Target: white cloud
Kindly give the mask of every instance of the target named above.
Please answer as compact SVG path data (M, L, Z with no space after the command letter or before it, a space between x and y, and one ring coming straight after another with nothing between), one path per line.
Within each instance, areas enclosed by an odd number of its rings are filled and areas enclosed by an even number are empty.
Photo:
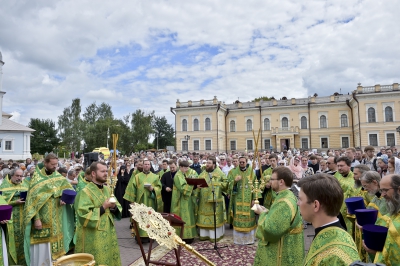
M11 120L18 123L20 120L21 114L19 112L15 111L11 112L10 114L13 116L9 119Z
M0 47L5 63L3 70L4 107L5 111L15 108L21 113L21 123L27 124L31 117L48 118L55 120L70 103L73 98L81 97L83 109L94 100L107 102L112 105L115 116L119 117L138 108L155 110L157 115L166 115L172 123L173 117L169 109L179 97L180 101L210 99L215 95L221 100L230 103L239 97L243 102L259 96L292 97L305 97L318 91L318 95L328 95L341 89L344 94L355 89L358 81L365 85L397 83L399 64L396 55L400 54L399 36L395 33L400 24L400 18L393 10L400 9L400 2L394 0L382 1L337 0L300 2L291 0L279 1L179 1L121 1L105 2L93 9L93 1L74 2L66 1L13 2L3 1L0 11L0 35L2 39Z

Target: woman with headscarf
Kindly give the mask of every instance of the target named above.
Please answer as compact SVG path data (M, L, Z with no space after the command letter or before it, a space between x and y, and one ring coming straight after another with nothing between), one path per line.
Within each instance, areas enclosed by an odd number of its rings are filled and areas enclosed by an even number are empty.
M290 160L289 167L292 172L296 177L295 179L296 181L302 178L303 173L303 169L301 165L300 164L300 160L298 156L294 157Z
M122 218L129 217L130 217L129 210L130 206L129 205L129 201L125 200L123 197L125 193L125 191L130 179L129 171L127 171L126 166L122 165L119 170L117 177L118 178L115 190L114 192L115 196L122 207Z
M386 154L382 154L381 156L377 158L377 163L380 169L380 173L381 177L382 178L387 175L389 174L387 170L388 168L388 156Z

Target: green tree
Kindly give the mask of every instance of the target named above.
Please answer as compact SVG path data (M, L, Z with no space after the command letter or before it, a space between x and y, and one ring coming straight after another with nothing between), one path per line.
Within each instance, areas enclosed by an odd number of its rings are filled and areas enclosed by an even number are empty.
M269 101L273 99L274 97L261 96L261 97L256 98L251 101L253 102L257 102L261 100L265 101Z
M63 114L58 117L58 123L59 135L62 141L62 143L74 151L79 151L80 149L82 137L82 130L83 126L81 116L80 118L81 108L80 100L81 99L77 98L72 100L72 105L64 109Z
M168 123L166 118L164 117L166 116L160 117L155 116L153 120L153 129L155 138L153 142L154 146L158 149L165 149L167 145L168 146L174 146L175 141L174 138L174 129L172 125Z
M154 133L153 132L152 123L154 116L154 111L147 113L143 111L139 109L132 114L131 119L131 128L132 132L133 144L136 152L140 146L141 150L144 147L148 148L149 144L149 140L150 134Z
M57 131L55 128L55 122L49 119L44 120L36 118L31 118L28 127L36 131L32 133L31 142L31 149L32 153L38 153L43 155L47 152L53 151L59 144L61 140L57 136Z

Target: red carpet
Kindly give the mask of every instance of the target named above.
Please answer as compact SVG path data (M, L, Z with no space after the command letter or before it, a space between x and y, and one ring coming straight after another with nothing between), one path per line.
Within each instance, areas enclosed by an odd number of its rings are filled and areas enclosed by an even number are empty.
M224 248L218 249L222 257L221 259L213 248L214 244L208 241L197 241L191 245L204 256L218 266L233 266L237 265L244 266L249 266L253 265L257 245L245 245L247 246L234 245L232 237L226 236L221 241L216 244L219 246L228 246ZM173 250L169 251L162 247L157 247L152 252L152 259L153 259L165 262L176 262L175 254ZM188 265L195 266L205 266L207 265L194 255L182 247L181 256L181 264L184 266ZM142 258L134 262L131 266L139 266L144 265ZM199 250L205 248L211 248L212 250Z

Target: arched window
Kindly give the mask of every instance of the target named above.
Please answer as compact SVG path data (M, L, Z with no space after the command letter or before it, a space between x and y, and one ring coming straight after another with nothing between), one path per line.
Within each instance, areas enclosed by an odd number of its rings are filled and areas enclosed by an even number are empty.
M327 124L326 117L325 115L321 115L320 118L320 128L327 128Z
M282 128L288 128L288 118L284 117L282 119Z
M265 118L264 121L264 129L265 131L270 130L270 120L267 118Z
M348 123L347 116L346 114L342 114L341 117L341 127L348 127Z
M187 131L187 121L188 120L184 119L182 121L182 131Z
M375 111L376 110L372 107L371 106L368 110L368 121L369 123L373 123L376 122Z
M304 116L302 116L301 119L301 129L307 129L308 125L307 127L307 118Z
M230 122L230 132L235 132L236 130L235 122L236 121L232 120Z
M196 117L196 120L195 118L193 122L194 130L195 131L199 131L199 121Z
M246 123L247 129L247 131L251 131L252 129L252 120L250 119L248 119Z
M206 118L205 121L205 130L209 131L210 129L211 131L211 122L210 118Z
M392 107L388 106L385 109L385 122L393 122L393 112Z

